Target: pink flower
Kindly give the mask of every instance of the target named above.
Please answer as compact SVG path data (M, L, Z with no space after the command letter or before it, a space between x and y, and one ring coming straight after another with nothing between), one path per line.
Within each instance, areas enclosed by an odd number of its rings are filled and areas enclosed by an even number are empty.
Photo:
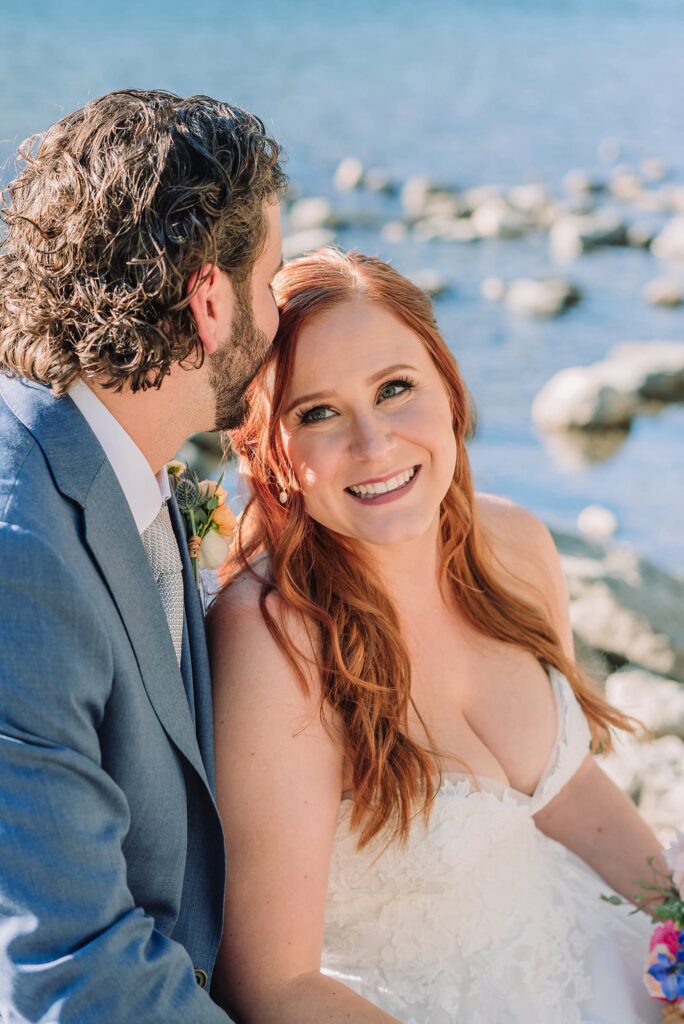
M663 923L656 926L652 935L649 948L652 952L658 947L666 947L670 954L674 957L678 951L679 945L679 937L680 931L672 920L668 920Z
M664 852L665 859L669 868L672 872L674 885L678 890L681 898L684 899L684 832L678 830L676 839Z

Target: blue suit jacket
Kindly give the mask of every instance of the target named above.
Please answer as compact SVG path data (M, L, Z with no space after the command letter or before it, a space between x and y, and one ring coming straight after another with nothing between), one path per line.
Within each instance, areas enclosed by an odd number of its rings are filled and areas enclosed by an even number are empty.
M181 673L161 603L132 514L115 475L89 426L69 397L55 398L47 388L0 375L0 1016L5 1022L226 1024L228 1019L201 988L210 978L222 930L225 861L222 832L214 800L210 680L201 609L183 542L186 609ZM184 531L176 505L171 515L180 536Z

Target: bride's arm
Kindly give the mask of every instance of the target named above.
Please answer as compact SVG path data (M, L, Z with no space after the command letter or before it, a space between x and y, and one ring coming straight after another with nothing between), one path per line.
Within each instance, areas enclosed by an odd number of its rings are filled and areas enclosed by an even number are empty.
M574 776L555 798L534 817L540 830L560 842L580 857L602 876L612 888L632 902L639 891L637 881L651 879L653 873L647 861L653 857L655 869L668 877L660 843L629 798L609 779L592 756L588 755ZM524 509L502 500L481 494L479 504L481 518L492 537L499 567L505 574L502 579L508 586L519 585L521 596L541 601L552 622L567 656L574 660L574 648L567 589L558 554L549 531L538 519Z
M554 799L535 816L536 825L546 834L562 843L599 873L613 889L633 903L639 892L639 881L652 883L654 869L659 873L661 883L669 878L660 843L628 797L612 781L589 754L573 777ZM649 858L653 858L653 868L648 865Z
M392 1024L395 1020L339 982L320 973L328 872L340 800L343 757L319 720L319 687L313 678L311 698L305 697L291 668L262 621L253 584L245 580L219 599L210 617L210 646L214 687L217 797L226 837L228 868L224 934L216 967L212 995L239 1024L357 1024ZM306 631L291 621L287 624L295 643L306 639Z

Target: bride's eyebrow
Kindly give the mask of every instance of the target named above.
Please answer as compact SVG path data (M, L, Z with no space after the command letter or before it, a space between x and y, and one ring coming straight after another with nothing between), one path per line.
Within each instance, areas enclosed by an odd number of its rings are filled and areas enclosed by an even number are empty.
M287 415L296 407L312 401L317 401L333 397L338 393L334 390L330 390L306 394L299 397L289 404L282 415ZM367 386L375 383L382 378L397 372L404 371L418 372L415 367L408 364L394 364L371 375L366 381Z

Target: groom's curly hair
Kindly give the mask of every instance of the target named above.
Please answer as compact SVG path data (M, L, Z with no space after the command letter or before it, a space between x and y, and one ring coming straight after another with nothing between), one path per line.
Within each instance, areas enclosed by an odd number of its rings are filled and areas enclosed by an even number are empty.
M181 97L165 91L123 90L107 94L63 118L40 135L31 136L19 149L19 173L2 192L0 215L7 231L0 242L0 370L48 385L60 395L81 373L119 391L127 383L133 391L159 386L174 363L201 364L203 351L189 307L188 281L193 272L210 262L230 274L236 286L245 287L267 236L264 200L276 199L286 187L280 148L256 115L206 96Z

